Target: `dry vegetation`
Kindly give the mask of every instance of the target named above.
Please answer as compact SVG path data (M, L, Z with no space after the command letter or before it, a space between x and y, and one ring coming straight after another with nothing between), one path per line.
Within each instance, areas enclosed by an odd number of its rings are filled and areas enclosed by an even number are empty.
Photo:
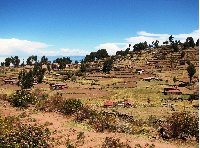
M170 84L174 84L173 80L174 76L178 80L175 84L177 85L183 81L189 81L186 70L175 69L158 71L158 69L146 66L145 63L147 58L152 57L146 53L138 58L134 64L138 66L143 66L150 72L139 75L130 70L131 78L119 78L97 77L98 74L89 74L85 76L78 77L74 80L69 80L63 81L62 75L57 77L55 76L56 72L47 74L45 82L35 85L30 92L34 97L30 97L29 93L22 96L28 95L26 100L20 104L16 101L21 97L19 93L14 95L15 91L21 88L14 84L4 84L3 79L6 77L17 76L20 68L1 69L0 76L0 123L0 140L4 139L6 134L14 137L20 134L21 130L29 129L26 134L35 134L33 130L38 130L35 137L31 138L37 145L41 140L45 147L100 147L104 148L109 147L147 147L151 148L156 147L198 147L198 108L194 107L199 105L199 100L189 101L187 95L164 95L162 90ZM105 108L103 103L107 100L118 101L128 100L133 105L130 107L115 106ZM191 86L180 88L186 94L195 92L197 89L198 67L194 79L195 83ZM60 90L52 90L48 85L52 82L61 82L67 84L68 87ZM142 78L153 76L160 77L163 81L143 81ZM9 139L0 145L3 147L10 142L13 146L13 139ZM2 129L2 123L9 127L9 132L4 133L7 129ZM167 136L160 132L163 127ZM45 128L50 132L43 134ZM176 133L171 134L172 130L177 129ZM184 124L183 129L177 127ZM26 143L23 138L18 140ZM23 122L23 127L17 126ZM17 129L18 133L11 133ZM19 146L20 142L14 145ZM175 121L180 124L175 125ZM174 125L174 127L169 126L169 124ZM16 108L20 105L21 109ZM19 98L15 98L18 94ZM99 75L106 75L100 73ZM182 98L180 101L178 98Z

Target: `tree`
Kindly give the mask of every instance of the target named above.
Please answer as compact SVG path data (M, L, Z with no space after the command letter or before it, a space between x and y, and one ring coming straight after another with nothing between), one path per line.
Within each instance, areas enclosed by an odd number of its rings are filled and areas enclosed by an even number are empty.
M33 56L28 57L27 61L27 65L31 65L32 66L36 61L37 63L37 56L31 55Z
M190 63L190 64L187 68L188 75L190 79L190 84L192 80L192 78L196 72L196 70L194 64Z
M179 40L178 41L178 45L181 45L182 47L183 43Z
M30 89L33 85L34 80L33 75L33 71L31 70L28 72L27 72L23 70L23 71L20 72L18 77L19 81L19 85L20 84L22 89Z
M181 59L185 57L185 52L183 50L181 53Z
M177 80L175 76L174 75L173 79L174 84Z
M124 51L120 50L122 51L118 51L117 50L116 55L127 56L125 55L129 54L130 48L128 48Z
M82 72L86 72L86 66L84 62L83 63L83 59L81 62L80 71Z
M106 73L110 72L110 71L112 68L113 64L113 60L111 58L107 58L109 59L106 59L103 65L103 72Z
M189 37L185 40L187 41L183 44L184 46L184 48L189 48L190 47L194 48L195 44L193 38L191 37Z
M42 64L47 64L48 62L48 58L44 56L42 56L41 61Z
M24 67L25 66L24 62L24 58L23 61L21 65L21 67Z
M197 39L196 46L199 46L199 39Z
M11 61L14 66L14 67L18 67L20 62L20 60L18 56L14 56L16 57L11 57Z
M84 60L84 62L93 62L95 60L96 56L96 52L91 52L88 56L87 54Z
M8 67L9 67L12 61L12 59L10 58L6 58L5 61L5 66Z
M172 43L173 43L173 38L175 38L171 35L169 38L169 42Z
M147 42L145 41L146 42L141 42L137 44L136 43L133 47L135 52L136 51L140 51L145 49L148 48Z
M5 66L5 62L1 62L1 66Z
M116 55L119 55L124 56L125 54L125 52L121 50L122 51L118 51L117 50Z
M107 49L101 49L97 51L96 54L96 58L99 59L107 58L109 56L106 50Z
M172 35L169 37L169 41L171 45L171 49L172 48L174 52L178 52L179 49L178 46L179 45L183 44L180 42L180 39L179 41L175 40L175 42L173 41L174 37Z
M82 103L79 99L69 99L65 100L65 101L61 110L62 113L67 114L72 114L78 111L82 108L83 104Z
M127 48L124 53L125 53L125 55L129 54L130 48Z
M75 64L78 64L79 63L76 59L75 62Z
M176 41L171 43L172 48L174 52L178 52L178 48L179 50L178 45L177 39Z
M162 43L165 44L167 45L168 43L168 41L165 41L165 42Z
M42 69L42 64L37 62L34 64L33 73L33 77L35 77L38 83L42 83L42 79L43 80L46 69Z
M158 45L159 41L157 40L154 42L153 40L152 44L157 48L158 48Z
M71 64L72 60L71 61L70 57L65 58L65 57L61 58L58 58L52 62L54 63L58 63L59 65L59 69L64 69L66 66L66 64Z

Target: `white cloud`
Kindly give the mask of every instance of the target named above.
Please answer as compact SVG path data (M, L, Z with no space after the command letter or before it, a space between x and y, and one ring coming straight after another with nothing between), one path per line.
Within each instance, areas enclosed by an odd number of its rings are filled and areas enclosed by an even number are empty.
M173 35L174 37L183 42L185 42L186 38L189 37L193 37L194 41L196 42L196 41L199 37L199 30L195 30L190 33L186 34L181 34Z
M23 56L37 55L40 56L44 55L47 56L85 56L85 55L90 53L91 52L87 50L77 49L62 48L58 49L50 49L52 46L45 43L32 41L16 39L17 38L12 38L10 39L0 39L0 55L3 56L16 56L14 55ZM158 40L161 42L158 44L161 44L169 38L170 34L162 34L150 33L145 31L141 31L136 33L138 34L135 36L124 39L124 41L120 43L109 42L100 44L95 47L94 46L95 50L102 49L106 49L110 55L114 55L117 51L121 50L125 50L128 46L130 44L134 45L135 44L141 42L147 41L148 44L152 44L151 43L156 40ZM190 33L180 34L173 34L174 40L180 40L181 42L185 42L186 38L189 37L193 37L194 41L196 42L196 41L199 37L199 30L195 30Z
M159 44L161 44L165 41L169 39L170 34L159 34L151 33L143 31L141 31L136 34L139 36L131 37L130 37L124 40L127 42L134 44L141 42L147 41L148 44L150 44L153 42L151 41L159 40ZM174 40L180 40L181 42L185 42L186 38L189 37L193 37L194 41L196 42L196 41L199 37L199 30L195 30L190 33L182 34L172 34L172 35L174 38Z
M26 40L22 40L14 38L10 38L12 39L0 39L0 51L1 55L17 55L22 54L22 55L26 54L28 55L38 53L36 52L42 49L46 48L50 45L45 44L45 43L30 41Z
M133 37L126 38L124 43L114 43L108 42L110 43L98 44L100 45L96 46L96 49L107 49L108 53L112 55L116 53L116 51L123 50L125 50L128 46L128 44L131 44L133 47L133 45L138 43L147 41L148 44L152 44L153 41L158 40L159 40L159 44L162 45L164 41L166 41L170 38L168 37L172 34L162 34L151 33L144 31L139 31L141 32L137 32L137 36L133 36ZM199 37L199 30L195 30L190 33L182 34L173 34L172 35L174 38L174 40L180 40L182 43L185 42L186 38L189 37L193 37L194 41L196 42L196 41Z
M47 49L47 48L51 46L45 43L32 41L16 39L17 38L13 38L9 39L0 39L0 50L1 56L16 56L14 55L23 56L37 55L42 56L42 55L49 56L77 56L89 54L89 53L90 52L79 49L74 49L62 48L57 50Z
M125 41L132 44L132 45L142 42L147 41L148 44L151 44L153 41L157 40L161 41L162 40L157 38L159 37L155 37L143 36L135 36L137 37L132 37L125 39Z
M94 48L97 50L100 49L106 49L109 55L113 55L117 53L116 52L120 50L124 50L127 46L127 43L102 43L104 44L100 44Z
M169 37L169 34L160 34L150 33L143 31L137 32L138 35L145 36L149 36L154 37L152 36L157 37Z

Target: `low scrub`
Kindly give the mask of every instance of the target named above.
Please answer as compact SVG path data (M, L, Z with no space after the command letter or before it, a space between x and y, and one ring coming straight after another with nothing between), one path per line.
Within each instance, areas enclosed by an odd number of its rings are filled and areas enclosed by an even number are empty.
M29 92L28 92L25 90L19 90L17 91L12 95L9 97L8 101L12 103L11 104L15 107L23 107L21 108L27 107L31 104L36 104L38 100L37 97Z
M79 99L69 99L65 100L61 94L57 94L53 96L52 96L49 98L45 100L41 100L36 106L37 109L47 111L54 112L52 111L60 112L66 115L70 115L78 111L82 108L83 104L82 103Z
M45 129L41 126L36 126L38 125L33 126L20 123L17 117L11 117L1 118L0 116L0 147L42 147L46 148L50 146L48 143L50 133L48 129Z
M164 122L162 126L159 131L160 131L162 137L165 138L169 139L171 138L180 139L184 139L184 140L191 137L195 137L198 142L199 132L199 126L198 128L199 122L198 115L196 115L186 112L175 112L177 113L173 113L170 117L167 118L166 122Z
M131 148L131 146L126 143L120 142L120 139L111 137L106 137L102 145L102 148L123 148L121 147L126 148Z
M111 132L125 133L132 134L138 133L139 134L143 129L139 120L127 120L119 115L115 113L104 112L100 112L93 110L92 110L87 107L83 107L76 115L76 120L74 121L81 122L85 122L90 125L98 132L102 132L106 131ZM127 115L127 118L131 117Z
M64 103L62 107L61 112L65 114L72 114L79 111L82 107L83 106L82 102L78 99L68 99L63 102Z
M48 93L45 93L47 92L40 90L42 89L36 89L31 93L34 95L39 99L37 100L44 100L48 98L49 97Z
M60 94L56 94L46 99L42 100L40 100L40 101L36 106L37 109L45 111L54 112L52 111L59 112L60 112L64 103L64 99L62 95Z

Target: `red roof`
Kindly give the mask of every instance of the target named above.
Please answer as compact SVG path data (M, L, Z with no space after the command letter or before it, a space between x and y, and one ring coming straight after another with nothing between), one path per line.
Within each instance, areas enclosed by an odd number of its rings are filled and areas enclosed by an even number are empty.
M166 91L167 92L173 93L180 92L182 91L176 89L172 90L173 89Z
M113 104L114 102L110 100L108 100L104 102L104 105L107 106L113 106Z

